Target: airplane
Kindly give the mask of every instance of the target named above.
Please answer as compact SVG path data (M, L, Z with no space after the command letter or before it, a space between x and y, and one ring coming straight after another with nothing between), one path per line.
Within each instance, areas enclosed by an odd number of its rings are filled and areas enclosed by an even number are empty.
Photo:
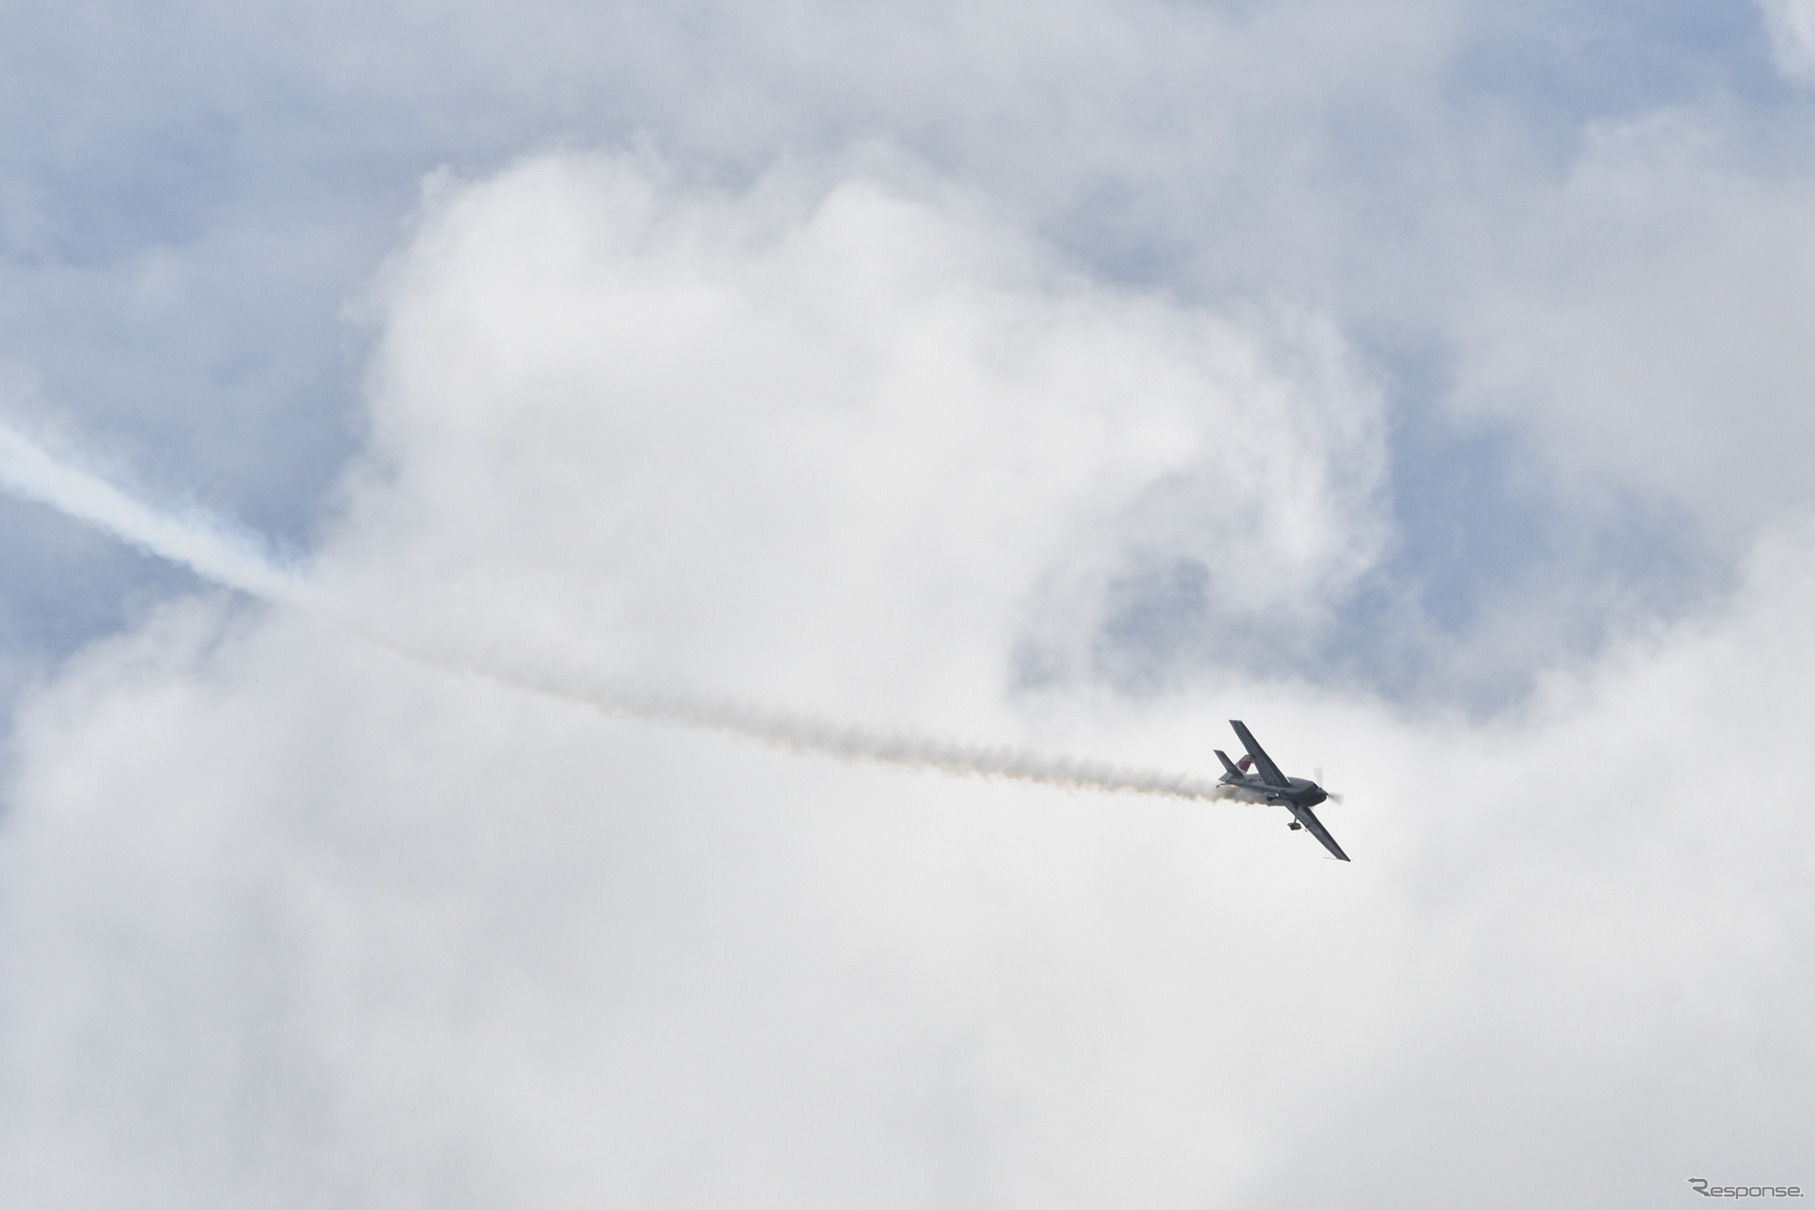
M1220 784L1233 787L1237 796L1248 801L1285 806L1295 818L1288 826L1292 830L1308 830L1336 859L1351 861L1312 811L1312 807L1332 797L1313 780L1286 777L1259 745L1242 721L1230 719L1231 725L1246 749L1247 755L1236 765L1221 749L1215 752L1227 771Z

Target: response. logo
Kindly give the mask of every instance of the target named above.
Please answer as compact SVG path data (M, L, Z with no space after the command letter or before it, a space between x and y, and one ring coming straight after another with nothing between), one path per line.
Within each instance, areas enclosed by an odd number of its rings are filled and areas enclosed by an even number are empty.
M1767 1197L1803 1197L1800 1186L1769 1186L1757 1185L1715 1186L1703 1178L1689 1178L1688 1182L1696 1193L1711 1197L1756 1198Z

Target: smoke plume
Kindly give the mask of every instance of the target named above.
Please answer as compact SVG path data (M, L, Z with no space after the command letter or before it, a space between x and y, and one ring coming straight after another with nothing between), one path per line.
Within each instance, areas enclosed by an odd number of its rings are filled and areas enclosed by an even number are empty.
M60 459L17 430L0 423L0 487L25 500L45 504L77 520L90 524L137 548L188 568L208 580L273 602L296 603L306 588L298 575L280 568L257 536L214 515L193 508L176 514L162 513L138 501L105 480Z
M974 745L916 732L874 729L769 706L723 700L649 694L567 678L503 672L445 659L424 659L442 670L458 669L521 690L593 707L603 712L654 723L721 732L783 750L959 776L1025 782L1067 789L1201 800L1231 797L1228 786L1188 773L1125 766L999 746ZM424 658L388 641L384 645L411 658Z
M960 776L1017 781L1069 789L1205 800L1230 797L1227 786L1191 774L1122 766L997 746L972 745L914 732L875 730L772 707L704 698L642 693L573 673L512 669L381 635L319 595L299 572L279 566L256 535L197 508L167 514L142 503L100 477L65 462L13 428L0 424L0 487L24 499L45 504L147 552L183 566L210 581L272 603L303 609L402 657L440 670L476 676L514 689L590 707L610 715L737 736L782 750Z

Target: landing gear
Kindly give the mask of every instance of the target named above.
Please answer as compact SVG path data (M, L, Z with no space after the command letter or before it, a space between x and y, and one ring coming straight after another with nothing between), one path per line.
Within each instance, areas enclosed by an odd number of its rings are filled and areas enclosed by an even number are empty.
M1288 826L1290 830L1301 830L1302 824L1296 820L1289 823Z

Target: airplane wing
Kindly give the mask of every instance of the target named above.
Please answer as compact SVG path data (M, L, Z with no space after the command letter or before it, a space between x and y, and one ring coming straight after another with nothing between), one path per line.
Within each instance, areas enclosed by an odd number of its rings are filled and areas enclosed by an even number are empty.
M1289 802L1284 803L1299 822L1310 832L1336 857L1343 861L1351 861L1346 855L1331 835L1314 814L1311 808L1297 805Z
M1255 740L1243 722L1236 720L1230 720L1233 728L1243 744L1266 784L1282 788L1289 788L1290 784L1288 780Z

